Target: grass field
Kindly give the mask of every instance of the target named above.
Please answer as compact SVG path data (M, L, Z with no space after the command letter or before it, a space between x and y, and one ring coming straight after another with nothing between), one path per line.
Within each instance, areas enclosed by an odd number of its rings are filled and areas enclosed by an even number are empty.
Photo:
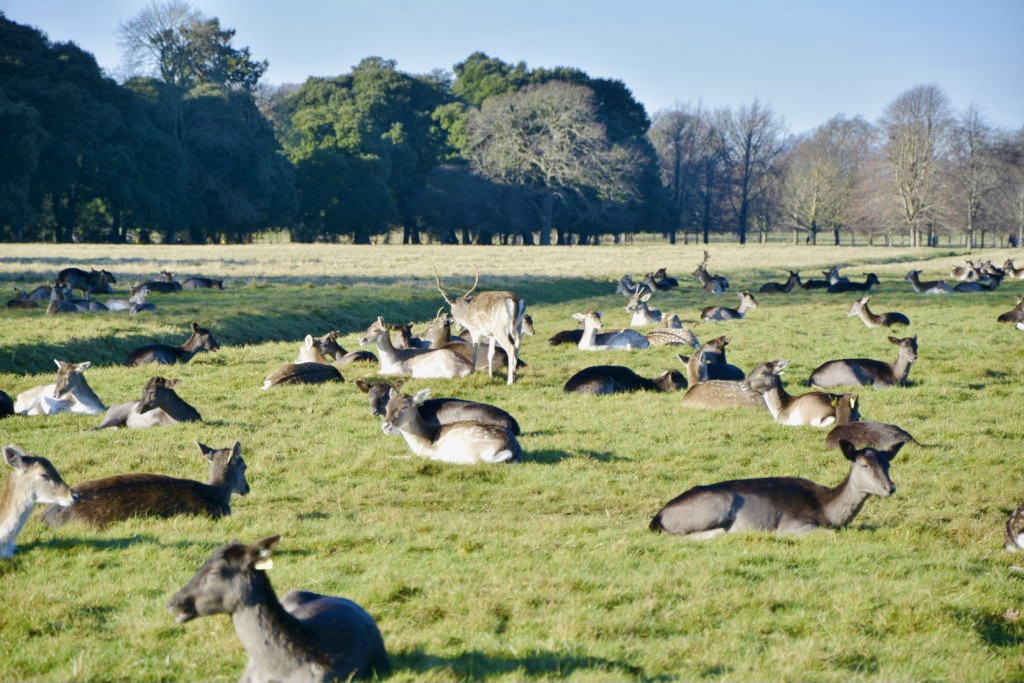
M732 290L783 280L790 268L809 278L835 262L853 279L874 271L882 279L869 304L875 312L898 310L909 316L921 350L906 388L860 391L863 418L901 425L929 447L907 446L891 466L896 496L870 499L849 528L792 539L746 532L699 544L649 532L646 524L662 504L692 485L733 478L792 474L835 486L848 470L841 454L822 448L826 430L777 426L766 411L687 411L676 393L583 398L560 391L565 379L588 364L626 364L647 377L680 365L673 347L599 354L546 344L550 334L574 327L571 313L597 307L610 327L629 323L614 281L665 266L683 285L650 303L692 322L709 303L736 304L736 295L701 295L689 274L702 257L699 245L552 248L281 245L225 246L0 245L0 286L30 287L52 278L63 266L104 267L116 275L118 295L161 270L226 278L227 290L151 296L158 313L55 316L5 309L0 337L0 388L12 394L53 380L53 359L93 362L85 376L107 405L137 398L148 376L181 378L178 393L202 412L206 422L148 429L86 432L101 416L18 417L0 421L0 440L49 457L70 483L136 470L205 479L206 468L193 439L221 448L241 440L252 489L227 518L134 519L98 531L79 525L50 530L35 517L24 527L14 559L0 563L0 681L229 681L239 678L247 657L225 616L176 625L165 604L218 545L282 534L271 579L280 594L296 587L350 597L375 615L393 659L395 681L939 680L1024 681L1024 575L1010 570L1018 558L1002 550L1002 526L1024 495L1021 410L1024 333L994 321L1024 289L1009 280L995 293L931 297L914 295L902 277L913 267L940 278L967 252L857 247L713 246L709 268L732 279ZM442 304L431 276L435 267L452 293L466 291L478 269L484 289L514 289L528 301L538 332L524 341L525 370L511 388L502 377L407 382L407 389L485 401L507 408L522 424L523 465L458 467L411 458L402 437L384 435L353 380L373 376L375 368L344 366L345 384L258 389L267 373L295 357L302 336L338 329L348 351L372 319L426 321ZM748 370L763 359L791 358L785 378L791 392L824 360L854 356L896 359L886 335L844 315L855 296L816 292L764 297L743 322L693 325L699 339L729 335L729 361ZM118 365L130 349L153 342L181 343L192 320L210 329L223 347L186 365L130 368ZM998 265L1016 252L985 251Z

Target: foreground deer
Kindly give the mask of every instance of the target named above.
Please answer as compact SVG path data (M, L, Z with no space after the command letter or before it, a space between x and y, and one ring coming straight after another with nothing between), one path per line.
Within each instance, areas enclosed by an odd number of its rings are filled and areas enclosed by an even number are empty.
M241 454L241 444L237 442L230 448L214 449L196 441L202 455L210 464L208 483L148 473L131 473L76 483L73 488L79 501L72 507L50 506L44 514L44 522L53 529L71 521L78 521L97 527L103 527L112 523L139 516L169 517L179 515L204 515L214 519L231 514L230 499L232 494L247 495L250 490L245 474L246 464Z
M701 318L706 321L724 321L744 318L747 310L753 309L758 307L758 303L752 294L745 290L739 293L740 303L737 308L731 308L720 306L715 306L705 307L701 313Z
M657 309L650 309L646 303L651 299L653 292L645 287L638 287L637 290L630 299L625 308L625 312L633 314L631 320L630 324L637 326L651 325L659 323L662 318L662 311Z
M472 287L461 297L452 298L443 288L435 270L435 283L445 302L449 305L452 318L469 332L473 346L472 364L475 368L479 345L489 339L488 354L488 374L493 377L493 361L496 345L504 350L508 357L507 385L513 384L522 336L523 317L526 309L526 303L511 291L487 291L470 296L479 284L479 272Z
M428 423L417 409L430 395L430 389L424 389L411 396L391 389L381 430L386 434L398 432L403 436L413 453L419 456L454 464L505 463L515 463L521 460L522 450L514 434L507 428L489 423L470 421L455 422L444 424Z
M195 422L203 421L198 411L182 399L173 389L180 381L176 379L168 379L157 376L149 379L143 390L141 399L113 405L107 412L102 422L90 430L121 427L142 428L171 424L178 422Z
M623 366L600 365L585 368L572 376L563 387L563 391L567 393L594 394L592 395L635 392L643 390L648 391L671 392L680 390L687 387L687 381L680 372L673 370L666 370L658 377L651 379L639 376L632 370Z
M910 321L907 316L899 312L889 312L881 314L873 314L868 307L870 296L864 296L854 302L847 312L847 317L859 316L862 321L868 328L885 327L896 325L909 325Z
M783 387L780 375L791 361L785 360L777 360L761 364L742 384L743 388L761 395L775 422L789 426L802 426L825 427L838 422L841 414L844 421L856 421L859 417L857 410L857 396L849 394L834 394L822 392L810 392L796 396L789 395Z
M515 435L520 435L520 426L514 417L504 410L492 405L454 398L427 398L416 407L425 421L441 424L469 421L489 423L505 427ZM355 383L362 392L368 394L371 415L384 417L392 388L397 391L405 380L399 379L390 383L378 382L368 382L359 378Z
M891 336L887 339L898 348L898 358L893 364L871 359L859 358L834 360L826 362L814 370L810 377L810 384L822 388L858 385L886 388L896 385L905 385L911 367L917 358L917 337L897 338Z
M1024 297L1018 296L1016 298L1015 305L1011 310L1001 314L997 318L997 322L1014 323L1018 323L1024 321Z
M589 351L602 350L632 350L649 348L650 344L645 336L635 330L629 329L614 332L598 333L602 326L601 313L593 309L584 313L574 313L573 318L581 322L584 328L578 344L578 348Z
M373 618L356 603L346 599L302 591L291 591L279 601L265 572L272 567L271 554L281 537L273 536L249 545L233 542L216 550L188 583L171 598L167 606L180 624L201 616L223 613L230 614L237 636L247 651L248 661L240 680L253 683L275 681L305 683L386 677L390 672L389 659L379 630Z
M952 293L953 289L943 280L920 281L920 270L912 270L905 276L904 280L911 284L912 289L917 293L930 294L945 294Z
M49 460L43 457L30 455L14 445L3 446L4 460L12 470L9 474L0 493L0 559L10 558L15 552L15 540L29 518L36 504L50 504L68 506L74 504L78 497L64 481Z
M854 518L870 494L886 498L895 492L895 486L889 476L889 465L900 449L889 452L867 449L858 450L847 441L841 441L840 448L851 464L847 476L837 487L829 488L806 479L787 477L733 480L691 488L665 505L650 522L649 529L699 540L708 539L728 533L747 530L773 531L778 534L802 534L820 527L837 529L846 526Z
M91 415L102 412L107 409L89 385L83 373L91 366L91 362L70 363L53 359L58 368L55 383L46 385L38 385L17 395L14 407L15 412L22 415L50 415L64 412Z
M375 344L378 351L380 366L379 373L383 375L398 375L417 378L443 378L464 377L472 373L473 366L470 360L449 349L426 350L416 349L394 349L387 326L379 316L376 321L369 326L359 341L359 345Z
M194 355L202 351L217 351L220 347L208 329L200 327L195 321L191 323L192 334L183 344L176 346L165 344L157 344L149 345L133 350L127 357L124 364L128 366L135 366L153 362L163 364L186 363L190 361Z

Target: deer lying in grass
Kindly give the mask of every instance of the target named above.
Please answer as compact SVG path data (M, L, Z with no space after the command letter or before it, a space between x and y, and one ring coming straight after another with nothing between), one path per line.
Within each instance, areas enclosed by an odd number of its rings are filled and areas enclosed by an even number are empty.
M40 305L38 301L30 298L28 292L23 289L15 288L15 296L7 301L5 305L7 309L21 309L38 308Z
M107 412L102 422L90 430L121 427L136 428L145 428L183 422L195 422L203 421L198 411L178 396L173 387L179 383L178 379L168 379L157 376L149 379L144 387L141 399L113 405Z
M921 294L945 294L952 293L953 289L943 280L920 281L920 270L912 270L905 276L904 280L910 284L914 292Z
M0 491L0 559L10 558L15 552L15 540L29 518L36 504L50 504L64 506L73 505L79 498L64 481L50 461L44 457L30 455L14 445L7 445L2 448L5 462L12 469Z
M857 291L869 291L871 287L880 283L879 279L875 273L867 273L865 282L861 283L850 281L839 281L830 285L826 288L828 293L841 293Z
M109 311L124 311L139 312L143 310L150 311L156 311L155 305L146 303L149 292L148 287L143 286L141 287L132 287L129 298L125 299L124 298L116 299L112 298L107 300L106 305Z
M844 421L855 421L859 419L857 408L858 396L850 394L835 394L823 392L809 392L795 397L787 393L782 385L781 374L791 361L785 360L776 360L764 363L742 383L744 389L761 395L775 422L789 426L801 426L826 427L839 421L841 416Z
M1020 504L1011 514L1007 520L1004 532L1004 546L1007 551L1016 552L1020 550L1024 550L1024 504Z
M14 408L14 400L5 392L0 389L0 419L8 417L16 414Z
M425 421L440 424L468 421L489 423L505 427L515 435L520 435L520 426L514 417L504 410L492 405L454 398L427 398L416 407ZM379 382L368 382L359 378L355 383L362 392L368 394L371 415L383 417L386 413L388 401L392 390L398 391L405 381L400 378L389 383Z
M917 359L917 337L897 338L891 336L887 339L898 348L898 358L893 364L871 359L859 358L834 360L826 362L814 370L810 377L810 384L825 389L840 386L851 386L858 385L885 388L897 385L905 385L912 365Z
M379 318L369 326L359 341L359 345L375 344L378 351L380 366L379 373L383 375L398 375L417 378L442 378L465 377L473 372L473 364L461 355L449 349L426 350L414 349L396 350L391 341L387 325Z
M646 303L652 298L652 291L644 287L639 287L625 307L625 312L633 314L631 320L630 324L636 326L654 325L660 322L662 318L662 311L657 309L650 309Z
M49 300L45 313L48 315L68 313L78 313L79 309L69 298L70 290L64 288L63 286L55 284L51 289Z
M337 339L340 335L339 331L333 330L321 336L313 338L316 349L326 360L319 361L309 352L304 352L301 348L296 363L307 362L336 362L345 365L356 362L364 362L377 363L378 359L373 353L363 350L349 352L338 343Z
M1011 310L1001 314L997 317L997 321L1005 323L1018 323L1024 321L1024 297L1018 296L1016 298L1015 305Z
M17 395L13 411L21 415L50 415L64 412L91 415L102 412L107 409L89 385L83 373L91 366L91 362L70 363L53 359L58 368L54 384L36 386Z
M109 271L92 269L88 272L78 268L66 268L59 272L56 281L56 285L71 290L82 289L84 299L90 299L92 293L111 293L110 284L117 283L116 278Z
M301 347L296 362L284 365L267 376L261 388L265 390L272 386L286 384L314 384L335 381L345 382L339 371L331 365L321 349L322 338L318 340L307 334Z
M214 289L223 290L223 280L214 279L206 277L191 277L181 282L181 288L185 290L208 289Z
M1014 279L1024 279L1024 268L1016 268L1012 259L1008 259L1004 264L1003 269L1007 277Z
M870 296L864 296L854 302L847 312L847 317L859 316L862 321L868 328L887 327L895 325L909 325L910 321L907 316L899 312L889 312L881 314L873 314L868 307Z
M202 351L217 351L220 347L208 329L200 327L196 322L191 322L192 335L182 344L178 346L164 344L156 344L144 346L133 350L126 358L124 364L128 366L136 366L148 363L173 364L189 362L193 356Z
M182 285L173 279L173 273L166 271L161 271L158 279L145 282L140 285L148 287L151 293L176 293L182 291Z
M789 271L789 276L786 282L782 284L773 282L763 284L758 291L758 293L765 294L775 294L790 293L795 286L802 286L798 272L794 271Z
M644 335L651 346L668 345L684 345L697 349L701 346L693 331L689 328L684 326L676 313L665 313L657 327Z
M249 545L233 542L216 550L188 583L171 598L167 606L180 624L201 616L223 613L230 614L237 636L247 651L248 661L240 680L251 683L275 681L305 683L386 677L390 672L390 664L381 634L373 618L361 607L350 600L303 591L291 591L280 602L265 572L272 567L271 554L281 537L273 536Z
M462 355L469 361L473 362L473 347L471 343L451 335L451 319L442 308L428 326L421 338L427 343L427 348L432 350L441 349L448 349ZM498 370L507 369L508 359L507 353L502 348L495 348L491 367ZM476 358L475 371L484 371L488 369L488 360L482 356ZM517 358L518 367L526 367L525 362ZM526 332L526 320L528 316L524 316L523 327L524 335Z
M442 424L427 422L417 409L430 395L430 389L424 389L411 396L393 389L389 393L382 429L385 434L400 433L415 455L454 464L517 463L522 459L522 449L515 436L508 428L490 423L471 421L454 422Z
M720 306L712 306L704 308L701 313L701 319L705 321L722 321L739 319L743 319L747 310L753 309L758 307L758 303L752 294L745 290L739 293L740 303L737 308L731 308Z
M724 292L729 286L728 280L722 276L709 273L706 268L707 263L709 259L709 253L704 251L703 261L697 267L692 274L701 284L701 291L707 293L719 294Z
M723 408L752 408L761 409L765 408L765 402L760 394L744 389L742 380L731 380L705 379L691 384L682 398L682 406L690 408L718 409ZM690 363L694 363L696 367L704 369L698 370L698 376L707 376L710 364L699 359L695 362L691 356L688 363L688 373L693 372L690 367ZM760 364L752 371L752 375L758 372L764 364Z
M671 392L680 390L687 387L687 381L680 372L673 370L666 370L658 377L651 379L639 376L632 370L623 366L600 365L585 368L572 376L563 387L565 393L600 394L626 393L644 390L649 391Z
M710 380L720 380L739 381L745 379L745 374L739 367L729 364L726 357L726 348L730 341L725 335L710 340L700 347L697 352L688 357L680 355L676 356L685 364L687 371L686 377L690 386Z
M643 334L631 329L627 329L614 332L598 333L602 326L601 313L592 309L585 313L574 313L573 317L583 323L584 329L577 347L583 350L593 351L600 350L634 350L648 348L650 344Z
M247 495L250 490L246 477L246 464L242 456L239 441L229 448L213 449L196 441L202 455L210 464L208 483L148 473L132 473L80 482L72 487L79 501L72 507L50 506L44 514L43 521L51 528L59 527L68 522L81 522L100 528L119 521L139 516L166 517L181 515L204 515L214 519L231 514L230 498L232 494Z
M649 529L699 540L709 539L728 533L749 530L773 531L777 534L802 534L821 527L839 529L850 523L870 495L887 497L895 493L895 486L889 476L889 465L900 449L887 452L873 449L856 449L850 442L842 441L839 447L851 464L845 480L832 489L806 479L787 477L733 480L691 488L665 505L650 522Z

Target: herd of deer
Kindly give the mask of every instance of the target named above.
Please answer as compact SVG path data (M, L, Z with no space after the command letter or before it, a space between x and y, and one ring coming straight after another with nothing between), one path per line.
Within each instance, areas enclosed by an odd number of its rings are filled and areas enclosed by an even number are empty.
M869 496L891 496L896 490L888 472L893 457L914 437L898 426L860 420L858 395L824 391L847 386L893 387L905 384L918 350L916 337L888 338L898 349L894 363L859 357L826 361L812 372L807 382L819 390L791 396L780 378L790 361L781 359L762 362L748 374L725 360L729 338L723 335L701 344L676 315L649 308L653 294L680 286L663 268L637 281L627 274L618 284L634 327L658 326L645 334L632 329L602 330L602 316L596 309L574 314L581 328L552 336L551 344L572 343L587 351L637 350L668 344L692 349L691 356L679 355L686 373L671 369L650 380L619 364L588 366L569 378L563 391L584 394L685 390L681 404L687 408L765 409L779 425L831 427L825 446L839 449L851 464L845 479L833 488L790 476L734 480L692 487L664 505L648 524L653 530L700 540L751 528L793 535L821 527L838 528L850 523ZM358 344L376 347L377 354L342 349L335 330L319 337L306 334L296 360L270 373L263 386L345 381L335 364L379 363L379 374L399 377L389 382L357 380L385 434L400 433L414 455L454 464L517 463L523 458L518 421L497 406L454 398L432 398L428 388L411 395L401 392L404 378L451 378L504 369L509 386L516 380L522 335L533 332L525 301L511 291L476 291L480 276L463 296L451 297L435 274L435 284L449 310L441 310L420 338L412 338L410 326L386 324L380 316L367 327ZM356 603L336 597L295 590L278 599L265 573L279 538L270 537L249 545L233 542L218 549L167 605L179 622L215 613L229 613L250 659L242 680L330 680L383 676L391 669L382 636L372 617ZM10 472L0 494L0 559L14 554L14 541L36 504L49 505L42 520L53 528L74 520L100 527L131 517L200 514L215 518L231 513L230 496L250 492L240 443L217 450L196 441L210 468L207 483L146 473L122 474L68 486L49 460L9 445L2 450ZM140 428L202 419L199 412L173 390L179 381L158 376L147 379L140 398L106 407L84 378L90 362L70 363L58 360L56 381L20 392L14 400L0 391L0 415L105 414L94 430L119 427ZM209 331L192 322L190 336L180 345L154 344L131 351L125 365L188 363L195 354L220 348ZM993 290L1004 277L1024 278L1009 260L1003 269L967 262L957 279L980 290L920 281L918 270L906 277L917 293ZM54 312L63 310L72 289L82 289L88 309L92 296L116 281L110 272L70 268L61 272L47 294ZM847 281L833 266L821 281L802 281L794 270L785 283L763 284L758 294L785 294L798 287L838 293L867 291L880 280L870 272L863 283ZM134 289L129 301L108 300L106 310L144 310L146 293L223 285L222 281L194 278L179 284L167 273ZM863 295L847 311L870 328L911 324L902 312L872 313ZM740 319L759 305L751 292L743 290L738 308L708 306L699 315L706 323ZM708 252L693 274L706 293L722 293L730 286L727 278L707 272ZM1006 523L1007 548L1024 548L1024 505ZM997 319L1024 329L1024 298L1018 296L1015 307ZM451 336L453 322L466 330L470 341ZM24 291L15 302L35 300Z

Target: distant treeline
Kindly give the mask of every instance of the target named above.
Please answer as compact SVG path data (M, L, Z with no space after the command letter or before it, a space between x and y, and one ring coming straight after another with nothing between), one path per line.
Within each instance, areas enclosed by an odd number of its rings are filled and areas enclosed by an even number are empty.
M449 71L414 76L397 70L394 61L368 56L347 74L276 87L259 85L268 63L233 45L234 32L177 0L153 5L119 27L127 61L137 67L119 83L102 73L93 56L71 43L52 43L39 30L0 19L0 241L245 242L264 232L287 230L295 241L374 241L401 231L403 242L587 244L643 232L703 241L728 235L742 242L782 232L796 241L895 241L907 245L1019 243L1024 231L1024 129L1001 131L987 124L975 106L956 113L938 85L915 86L895 98L877 123L837 116L806 135L790 136L782 119L762 102L715 110L683 105L650 116L623 82L590 76L577 68L533 69L475 53Z

